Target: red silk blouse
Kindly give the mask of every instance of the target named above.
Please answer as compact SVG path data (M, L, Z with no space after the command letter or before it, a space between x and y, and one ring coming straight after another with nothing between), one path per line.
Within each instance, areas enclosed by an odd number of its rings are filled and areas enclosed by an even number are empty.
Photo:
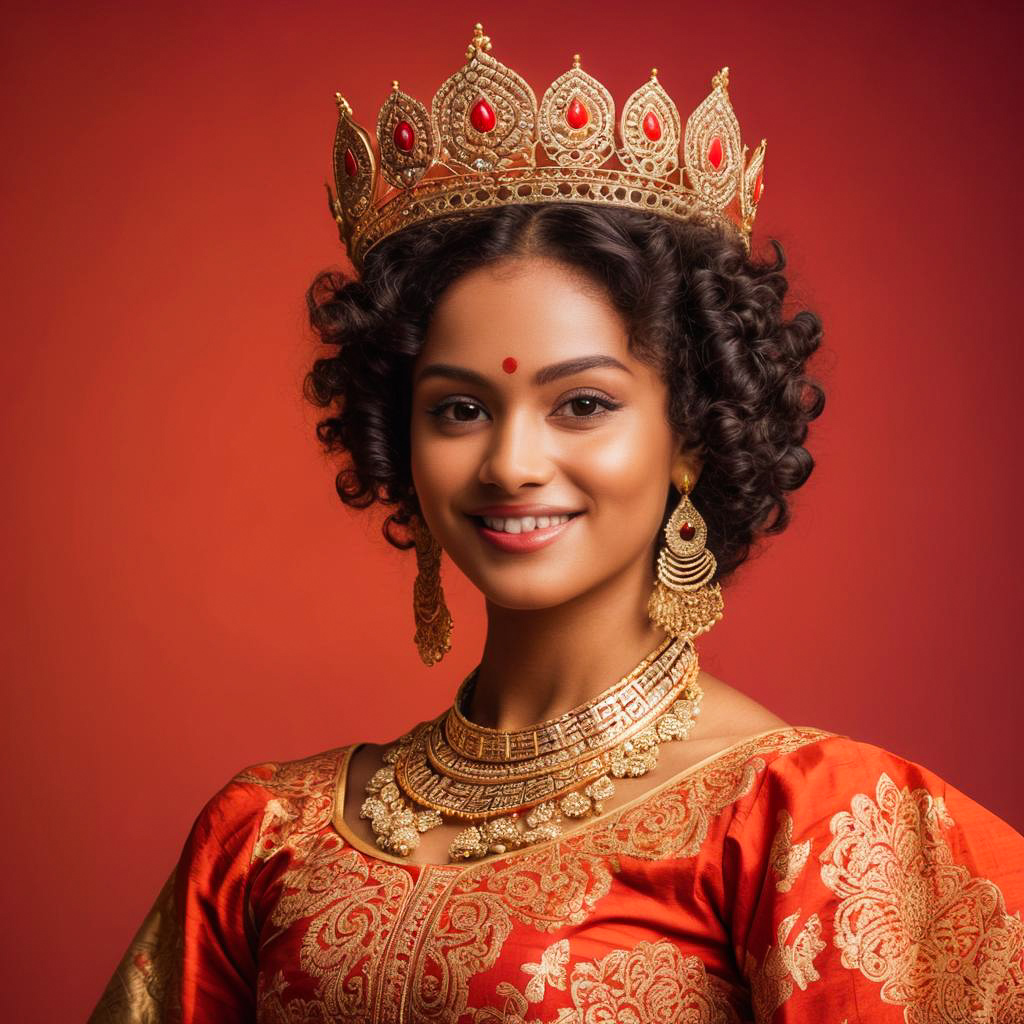
M350 833L339 805L352 744L292 762L254 764L235 775L200 811L178 862L118 967L89 1022L324 1024L329 1022L505 1024L808 1023L1024 1022L1024 836L927 769L879 747L818 729L793 727L768 731L724 750L641 796L548 843L464 864L414 866L383 853Z

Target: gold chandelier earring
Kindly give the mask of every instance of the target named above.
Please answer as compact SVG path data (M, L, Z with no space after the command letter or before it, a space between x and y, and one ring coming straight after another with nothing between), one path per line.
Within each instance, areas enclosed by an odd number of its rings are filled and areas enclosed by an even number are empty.
M415 545L417 564L417 574L414 584L413 602L416 627L414 639L424 664L431 666L439 662L450 648L453 621L445 601L440 577L441 547L423 520L418 516L414 516L411 523Z
M680 500L664 528L665 543L658 556L656 582L648 603L648 616L672 636L692 639L709 630L722 616L724 605L719 584L709 584L718 566L713 555L706 547L707 533L706 524L689 498L691 487L689 474L684 474Z

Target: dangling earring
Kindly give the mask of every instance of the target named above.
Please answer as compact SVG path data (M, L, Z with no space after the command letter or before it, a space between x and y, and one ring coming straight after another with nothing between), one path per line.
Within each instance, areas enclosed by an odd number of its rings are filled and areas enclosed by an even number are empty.
M722 616L724 605L719 584L709 585L717 566L715 558L706 548L707 530L705 522L689 499L690 479L687 473L683 479L681 499L664 528L666 545L660 551L657 563L657 579L648 603L648 612L650 619L675 637L693 638L709 630Z
M413 602L416 630L414 639L423 663L430 667L440 661L451 646L451 634L453 622L445 600L440 578L441 548L424 521L415 515L412 522L417 561L417 574L414 584Z

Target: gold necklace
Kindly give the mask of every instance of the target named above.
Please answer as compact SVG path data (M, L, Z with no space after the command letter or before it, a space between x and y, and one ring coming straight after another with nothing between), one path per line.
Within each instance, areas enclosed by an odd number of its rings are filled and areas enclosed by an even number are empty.
M699 668L692 640L668 639L625 676L590 701L540 725L512 732L488 729L471 722L464 714L465 700L475 683L477 668L461 684L452 707L434 719L414 727L383 753L384 764L368 782L360 816L369 819L379 848L405 857L419 845L419 835L449 819L474 822L454 838L448 850L452 860L479 858L558 837L565 819L578 819L602 812L603 802L615 793L613 778L639 777L655 769L660 741L689 738L704 693L696 680Z

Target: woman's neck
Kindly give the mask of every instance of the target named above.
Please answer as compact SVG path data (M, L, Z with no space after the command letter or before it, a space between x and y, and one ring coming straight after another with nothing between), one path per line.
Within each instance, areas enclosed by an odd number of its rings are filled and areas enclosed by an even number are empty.
M665 639L665 633L648 619L646 605L654 579L633 567L628 573L553 609L513 610L487 604L487 635L467 717L481 726L509 731L520 729L554 718L596 696L629 672Z

